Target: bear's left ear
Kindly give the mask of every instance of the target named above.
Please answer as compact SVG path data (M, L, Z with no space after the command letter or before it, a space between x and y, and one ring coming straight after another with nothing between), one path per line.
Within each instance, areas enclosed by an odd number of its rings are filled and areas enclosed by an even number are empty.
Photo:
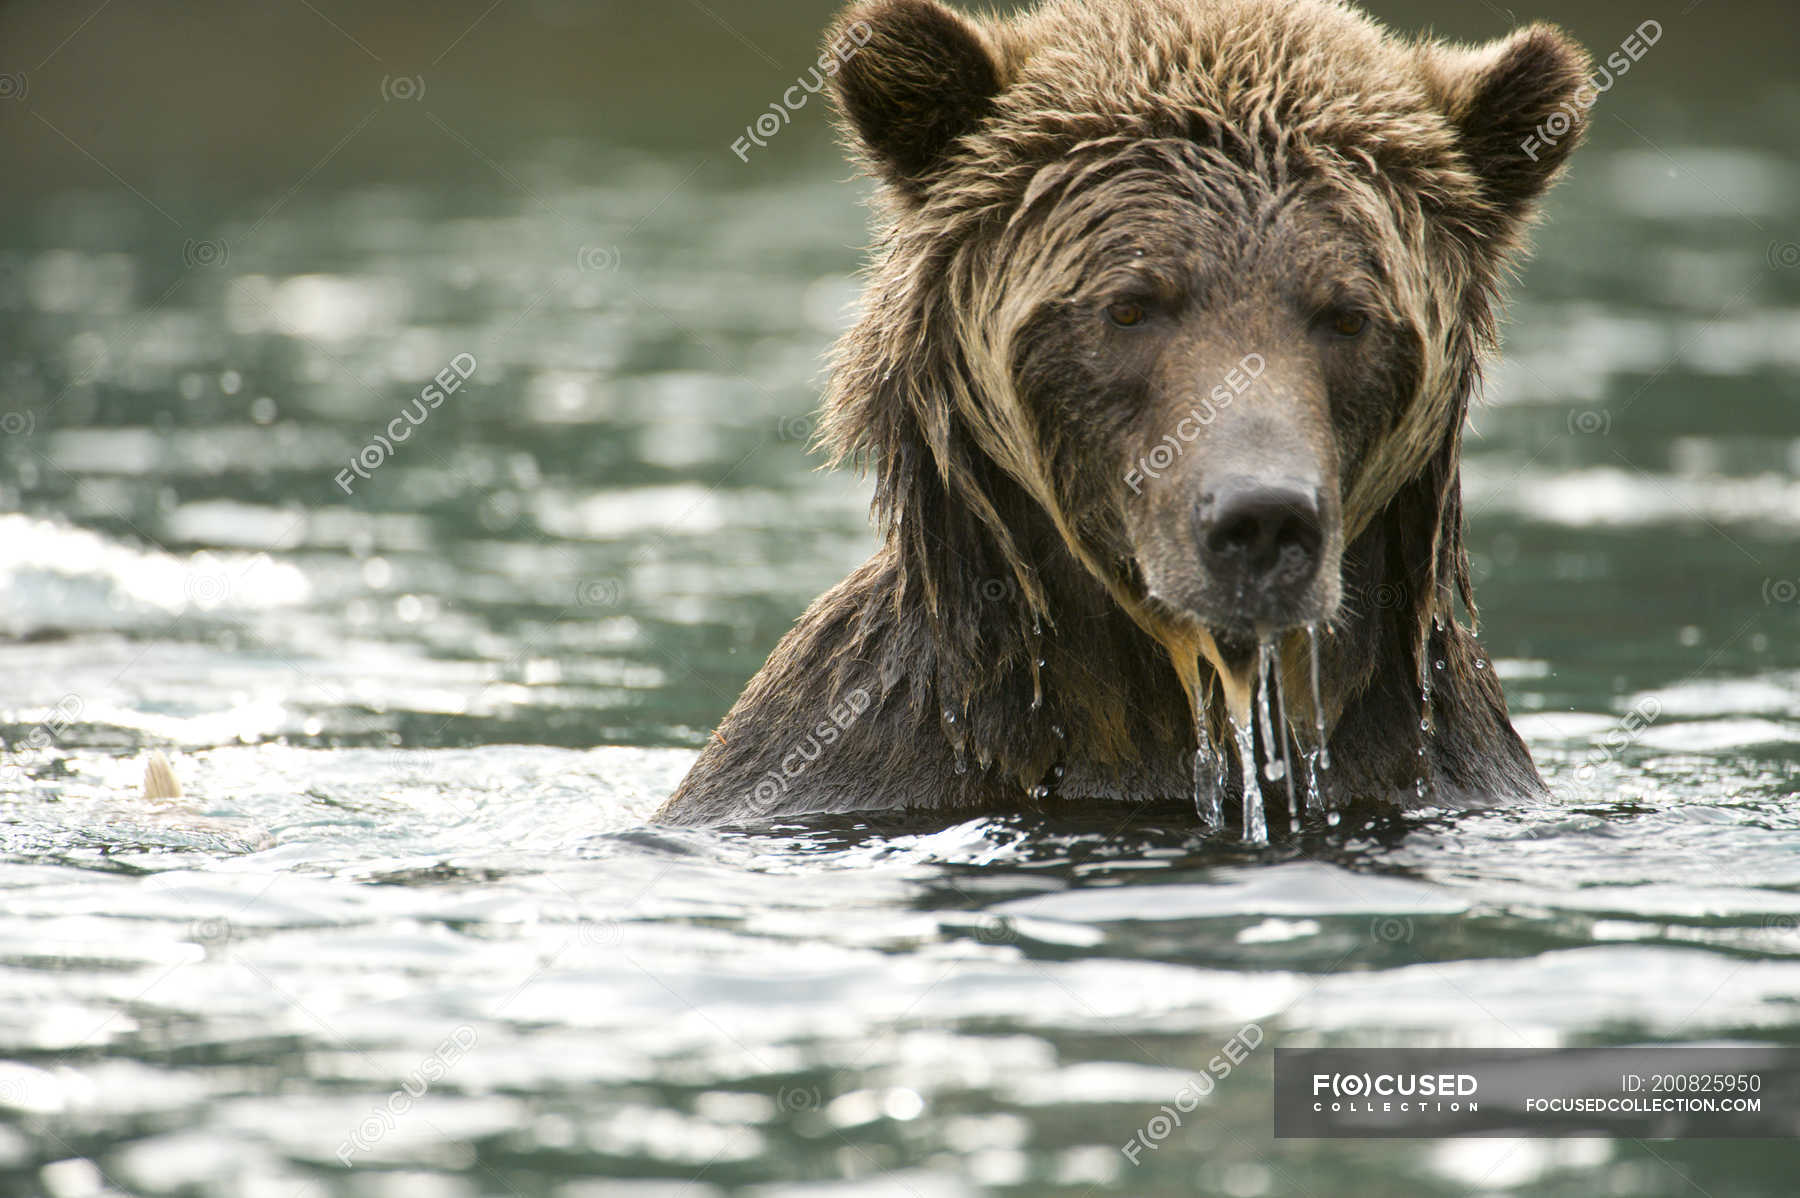
M1469 51L1441 45L1428 47L1423 54L1426 83L1458 134L1461 151L1478 180L1484 211L1472 215L1472 224L1486 234L1503 238L1526 220L1585 131L1593 96L1586 95L1592 63L1581 47L1552 25L1535 24L1493 43Z
M933 0L875 0L852 7L839 18L827 39L826 52L837 56L842 64L834 79L834 98L849 130L877 171L903 194L918 199L957 138L978 126L1001 87L999 66L979 28Z

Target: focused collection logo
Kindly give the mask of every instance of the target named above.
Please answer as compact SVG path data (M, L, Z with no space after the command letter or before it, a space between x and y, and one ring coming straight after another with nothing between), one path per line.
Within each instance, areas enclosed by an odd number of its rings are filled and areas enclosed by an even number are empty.
M1752 1044L1628 1044L1549 1048L1275 1048L1273 1102L1275 1139L1461 1137L1794 1138L1800 1131L1800 1047Z
M1478 1078L1468 1073L1331 1073L1313 1073L1311 1080L1314 1111L1374 1113L1462 1112L1480 1110L1475 1098L1479 1087Z

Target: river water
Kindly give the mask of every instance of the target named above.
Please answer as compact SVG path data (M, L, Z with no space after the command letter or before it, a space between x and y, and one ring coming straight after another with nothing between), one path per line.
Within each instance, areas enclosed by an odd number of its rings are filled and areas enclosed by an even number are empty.
M438 116L444 152L488 160L464 179L321 177L186 208L99 172L20 202L0 241L0 1165L0 1193L207 1196L971 1195L1791 1194L1795 1149L1783 1141L1273 1141L1266 1047L1133 1163L1121 1150L1247 1024L1272 1045L1533 1045L1800 1039L1800 381L1800 176L1779 104L1728 119L1667 112L1646 101L1597 137L1554 202L1468 445L1466 476L1484 638L1553 797L1503 811L1347 824L1253 850L1179 821L1123 826L1021 816L937 827L827 820L756 837L647 823L735 694L804 605L871 551L863 481L814 471L805 451L822 351L843 324L865 235L860 195L815 128L741 166L721 144L663 151L547 138L489 151ZM188 795L149 803L137 791L147 747L167 749ZM425 410L408 441L371 450L393 416ZM424 385L455 362L456 393L416 408ZM53 87L29 97L54 122Z

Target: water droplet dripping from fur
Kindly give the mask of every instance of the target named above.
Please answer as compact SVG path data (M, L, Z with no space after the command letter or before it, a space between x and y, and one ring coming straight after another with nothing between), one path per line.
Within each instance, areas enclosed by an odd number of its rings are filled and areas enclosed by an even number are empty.
M1262 796L1256 770L1254 735L1248 721L1240 724L1235 717L1231 721L1235 735L1243 793L1243 840L1251 844L1266 844L1268 839Z
M1272 716L1275 656L1270 640L1259 642L1258 659L1257 721L1268 760L1264 763L1262 773L1265 780L1273 782L1284 779L1284 763L1274 755L1275 735Z
M1205 700L1197 685L1192 699L1195 713L1196 747L1193 768L1194 799L1197 813L1204 826L1213 831L1223 830L1223 798L1224 780L1222 760L1211 738Z
M1427 755L1427 742L1432 730L1432 704L1433 686L1432 671L1427 667L1430 662L1431 630L1426 630L1422 634L1417 656L1421 703L1421 711L1419 724L1420 736L1418 747L1418 769L1415 781L1415 796L1422 802L1426 800L1428 788L1427 780L1429 767ZM1441 624L1435 616L1432 621L1432 629L1441 629ZM1440 660L1436 664L1441 669L1444 663Z
M1288 797L1289 832L1298 832L1300 823L1299 798L1299 781L1293 767L1290 745L1292 729L1286 706L1286 676L1280 670L1280 655L1276 652L1270 675L1275 684L1276 722L1281 748L1281 774Z
M1426 665L1429 660L1429 633L1421 644L1418 657L1419 668L1418 675L1424 716L1428 721L1433 687L1431 675Z
M1309 774L1308 787L1308 809L1316 813L1327 807L1329 803L1322 774L1330 769L1331 762L1325 727L1325 717L1322 702L1320 680L1320 654L1317 625L1308 625L1306 629L1309 643L1311 695L1314 726L1314 742L1306 756Z

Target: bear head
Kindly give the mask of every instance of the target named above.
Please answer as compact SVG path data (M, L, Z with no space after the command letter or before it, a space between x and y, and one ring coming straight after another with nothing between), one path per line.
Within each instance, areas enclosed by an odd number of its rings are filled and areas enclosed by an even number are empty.
M1055 619L1040 564L1009 504L1031 504L1082 569L1196 682L1209 662L1232 712L1247 710L1255 645L1356 617L1367 585L1402 597L1400 619L1425 630L1469 595L1457 472L1462 422L1494 331L1496 291L1541 195L1580 136L1587 57L1559 31L1539 24L1474 49L1397 37L1333 0L1053 0L1015 17L974 20L931 0L872 0L845 11L827 43L857 47L833 77L834 98L851 147L879 179L883 226L859 321L838 346L822 435L838 456L871 459L878 476L876 509L907 548L908 581L933 608L971 566L949 526L964 519L1030 620ZM1561 111L1567 132L1546 142L1539 128Z

